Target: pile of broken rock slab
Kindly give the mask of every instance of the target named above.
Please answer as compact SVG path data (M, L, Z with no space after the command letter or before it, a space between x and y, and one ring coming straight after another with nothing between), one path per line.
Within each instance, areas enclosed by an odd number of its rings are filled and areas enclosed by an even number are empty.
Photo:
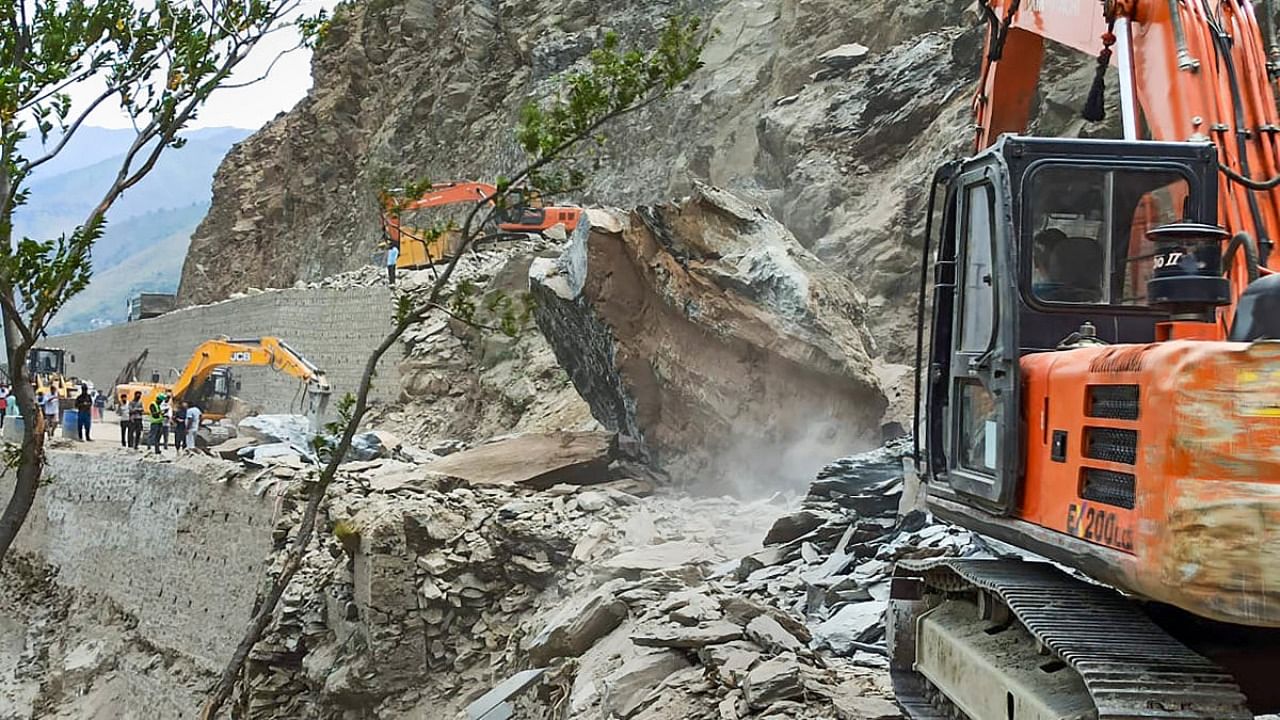
M735 720L740 718L877 720L900 717L889 687L883 621L892 566L897 559L984 553L981 541L963 530L936 523L919 511L899 513L906 443L899 441L874 452L837 461L823 470L799 508L776 521L765 537L764 548L733 562L705 563L707 553L695 544L669 543L627 551L606 560L596 569L603 582L588 597L562 607L524 646L531 668L508 678L469 706L465 716L471 720L499 720L503 718L621 718L625 720Z

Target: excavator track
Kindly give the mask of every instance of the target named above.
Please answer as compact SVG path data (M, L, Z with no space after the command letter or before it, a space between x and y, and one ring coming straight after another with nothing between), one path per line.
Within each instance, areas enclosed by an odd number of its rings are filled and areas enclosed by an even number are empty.
M1047 563L1010 560L932 559L899 562L899 574L918 577L931 590L952 593L974 588L992 594L1002 602L1017 621L1039 643L1078 674L1096 708L1098 720L1233 720L1254 718L1234 678L1212 662L1183 645L1151 621L1136 604L1110 589L1073 578ZM933 689L920 677L904 684L904 708L914 719L940 716L923 702L924 689Z

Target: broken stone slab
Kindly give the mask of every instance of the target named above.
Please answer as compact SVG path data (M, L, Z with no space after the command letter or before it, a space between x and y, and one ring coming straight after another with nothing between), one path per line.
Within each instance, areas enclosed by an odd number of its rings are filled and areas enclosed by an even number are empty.
M691 665L682 653L674 650L664 650L640 655L627 661L604 679L604 706L606 710L624 719L630 717L643 707L650 692L671 674Z
M614 434L600 432L558 432L554 433L529 433L496 440L443 457L426 467L433 473L462 480L475 485L519 486L540 490L550 488L558 484L589 485L609 480L607 468L614 451Z
M585 512L594 513L604 509L610 505L608 497L603 493L591 491L588 491L578 494L574 501L579 509Z
M265 414L243 418L236 426L241 434L251 437L262 443L282 443L296 446L304 449L310 447L310 440L315 435L311 431L309 420L305 416L286 414Z
M510 702L521 695L540 679L545 672L545 667L520 672L508 678L466 707L466 720L506 720L513 717L514 709Z
M624 575L633 575L709 563L715 559L714 551L704 543L698 543L686 541L674 541L644 547L624 552L602 562L600 566Z
M295 460L300 462L301 458L298 449L293 445L282 443L269 443L271 444L255 445L241 448L237 453L240 460L263 467L269 460Z
M754 643L743 641L736 641L728 643L706 646L698 651L699 658L703 664L715 671L723 684L733 688L739 688L747 672L763 658L762 648Z
M826 523L832 517L828 514L821 514L809 509L804 509L778 518L763 540L764 545L769 546L787 543L802 537Z
M900 720L903 716L898 706L894 703L881 698L863 696L863 687L856 683L845 683L838 688L831 698L837 717L841 720Z
M903 458L908 456L912 450L910 437L888 442L879 448L833 461L818 472L816 481L811 484L806 502L865 494L878 494L890 490L901 483L903 478Z
M240 460L239 451L245 448L257 445L258 441L253 438L242 436L228 439L209 448L215 455L225 460Z
M728 596L721 599L721 607L725 615L726 620L745 626L754 618L764 615L770 617L792 635L807 645L811 640L811 634L808 628L801 621L779 608L744 597L738 596Z
M666 625L643 629L632 635L632 640L637 646L688 649L694 649L741 639L743 635L743 628L733 623L724 621L713 621L694 627Z
M402 446L398 437L389 432L378 430L373 430L357 434L352 439L351 447L348 456L357 460L369 460L390 457Z
M743 683L744 697L750 707L760 709L766 708L776 702L803 696L805 690L801 680L800 664L794 654L785 654L761 663L748 673Z
M848 655L855 651L859 645L872 641L884 631L882 618L885 608L885 603L876 601L851 603L840 608L828 619L819 624L813 631L813 644L816 649L827 648L840 655Z
M856 42L842 45L827 51L818 56L818 61L826 66L834 68L845 69L853 67L865 60L869 52L869 48Z
M690 593L682 604L671 609L668 617L673 621L686 626L696 626L701 623L721 619L722 613L718 601L702 593Z
M628 615L627 605L616 596L616 592L624 585L620 582L616 581L604 584L579 605L568 605L549 619L543 629L531 640L526 648L534 664L544 664L557 657L575 657L588 649L598 640L616 628Z
M804 648L804 644L769 615L760 615L750 621L745 628L745 633L748 638L771 653L798 652Z

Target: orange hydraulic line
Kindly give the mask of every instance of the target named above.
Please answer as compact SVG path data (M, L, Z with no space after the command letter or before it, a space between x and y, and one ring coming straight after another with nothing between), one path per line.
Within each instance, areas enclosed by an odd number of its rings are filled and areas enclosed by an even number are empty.
M1195 88L1201 99L1201 104L1197 112L1202 122L1195 130L1216 143L1219 154L1227 165L1233 165L1234 147L1226 138L1224 133L1217 133L1211 128L1219 123L1224 109L1221 105L1224 95L1220 88L1216 53L1208 36L1209 28L1207 18L1201 14L1201 7L1196 2L1183 3L1176 4L1183 19L1188 50L1199 62L1199 68L1194 71L1174 70L1192 75L1182 86ZM1220 218L1229 232L1233 233L1242 229L1245 221L1235 189L1223 175L1219 174ZM1160 138L1183 141L1186 138Z

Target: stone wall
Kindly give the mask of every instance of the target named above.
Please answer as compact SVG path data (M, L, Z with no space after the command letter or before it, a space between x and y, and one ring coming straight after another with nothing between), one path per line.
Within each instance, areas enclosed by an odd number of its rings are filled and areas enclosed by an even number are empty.
M106 596L139 621L138 630L155 645L180 652L213 671L230 656L249 618L265 560L272 547L273 505L271 496L260 497L242 487L227 473L238 471L235 465L192 456L176 462L158 462L123 453L86 453L52 451L46 471L47 486L42 487L16 545L19 551L31 553L57 569L60 584ZM0 495L7 497L12 493L12 475L0 475Z
M367 356L390 328L393 309L389 290L384 284L365 287L288 289L268 291L218 303L179 310L156 318L86 332L49 338L48 345L68 349L68 371L75 376L89 379L98 387L111 387L124 366L146 349L150 351L138 379L147 381L157 371L165 382L173 380L171 369L182 369L199 343L223 335L237 338L275 335L325 371L337 397L356 390ZM242 368L235 375L243 383L238 395L268 412L301 411L302 395L298 379L263 368ZM398 391L397 350L384 356L371 397L375 400L392 399Z

